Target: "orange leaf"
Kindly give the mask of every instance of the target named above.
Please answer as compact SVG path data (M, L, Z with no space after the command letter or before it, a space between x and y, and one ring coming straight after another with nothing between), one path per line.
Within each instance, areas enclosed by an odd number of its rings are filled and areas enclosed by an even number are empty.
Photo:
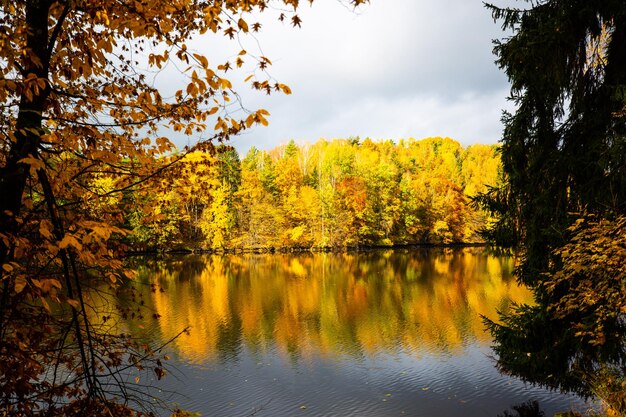
M60 249L64 249L70 246L71 246L78 250L82 250L82 245L74 236L67 234L66 234L59 244Z
M249 28L247 23L244 19L240 18L238 22L238 27L244 32L248 32Z
M27 281L25 277L23 276L18 276L15 280L14 288L15 292L19 294L19 293L23 291L23 290L27 284Z

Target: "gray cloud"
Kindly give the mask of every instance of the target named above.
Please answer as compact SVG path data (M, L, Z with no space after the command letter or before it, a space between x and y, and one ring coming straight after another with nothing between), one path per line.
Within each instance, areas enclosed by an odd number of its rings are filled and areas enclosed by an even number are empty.
M500 118L501 110L509 106L505 99L508 88L505 75L495 66L491 40L503 36L480 0L372 0L371 4L355 12L346 9L339 1L317 0L311 8L304 6L301 13L304 27L295 29L260 15L264 28L258 39L264 54L272 59L271 76L293 87L292 96L267 96L251 91L246 86L239 88L246 108L266 108L272 114L269 127L254 129L234 140L233 144L244 153L251 146L270 148L291 138L312 141L322 137L328 138L355 135L398 139L402 137L450 136L466 144L477 142L494 143L499 139L501 131ZM194 47L219 60L238 51L238 45L213 37L194 41ZM243 46L250 50L256 50L256 39L243 39Z

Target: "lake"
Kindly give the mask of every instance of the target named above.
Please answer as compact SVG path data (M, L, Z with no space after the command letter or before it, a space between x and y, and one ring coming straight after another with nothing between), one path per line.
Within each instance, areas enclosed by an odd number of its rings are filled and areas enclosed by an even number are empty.
M161 317L146 329L123 323L154 343L167 341L189 326L189 330L165 348L170 352L167 377L156 383L161 398L206 416L425 416L496 416L515 404L536 399L549 417L556 412L585 407L579 399L528 385L497 372L490 347L491 341L480 315L495 319L497 310L505 311L514 303L532 303L531 294L511 277L515 259L478 248L333 253L216 255L177 257L141 260L139 282L145 284L144 303ZM148 284L156 284L156 291L150 291Z

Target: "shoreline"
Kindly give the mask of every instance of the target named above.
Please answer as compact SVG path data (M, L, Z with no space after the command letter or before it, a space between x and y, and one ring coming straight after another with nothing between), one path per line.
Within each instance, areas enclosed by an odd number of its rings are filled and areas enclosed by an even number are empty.
M275 254L298 253L331 253L354 252L363 252L383 250L416 249L443 248L448 248L455 249L459 248L486 247L491 246L485 242L460 242L458 243L419 243L387 245L370 245L311 247L264 247L260 246L250 247L243 247L212 249L200 248L178 248L161 250L157 249L146 250L128 251L124 254L129 257L137 256L156 255L226 254Z

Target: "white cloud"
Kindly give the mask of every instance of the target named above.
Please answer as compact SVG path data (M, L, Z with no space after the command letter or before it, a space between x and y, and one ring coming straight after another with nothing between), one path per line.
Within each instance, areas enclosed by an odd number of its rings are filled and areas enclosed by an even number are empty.
M264 54L274 62L270 74L293 88L292 96L266 96L242 87L239 91L247 108L267 108L272 115L269 128L258 127L234 140L233 144L243 152L251 146L270 148L291 138L313 141L321 137L345 137L354 135L396 139L403 137L450 136L466 144L477 142L494 143L499 139L501 131L500 118L502 108L506 107L507 84L505 76L495 67L491 39L503 36L480 0L373 0L370 4L353 13L338 0L317 0L310 9L304 1L299 15L303 20L302 28L293 28L274 20L276 16L260 16L264 28L257 38ZM192 47L203 50L215 62L239 51L239 45L214 36L195 40ZM242 41L245 48L253 52L257 48L255 39L247 38ZM246 74L238 73L234 78L244 78Z
M508 104L501 100L506 91L497 91L487 95L466 94L456 100L451 101L435 96L422 96L406 98L370 98L344 107L327 103L327 111L323 116L294 113L289 107L275 107L270 128L260 129L235 139L233 143L243 154L252 146L266 149L291 140L313 142L320 138L345 138L352 136L369 137L373 139L381 139L420 138L434 136L450 136L465 145L473 143L496 143L501 135L501 125L499 121L502 108Z

